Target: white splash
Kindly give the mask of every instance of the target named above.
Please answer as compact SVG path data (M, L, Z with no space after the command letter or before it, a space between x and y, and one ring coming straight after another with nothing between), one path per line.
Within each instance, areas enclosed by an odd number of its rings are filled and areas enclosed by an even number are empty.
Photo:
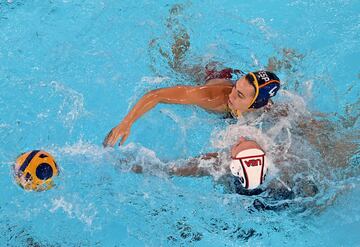
M294 139L292 135L293 122L301 121L301 117L309 114L306 108L306 104L303 98L285 90L281 90L280 94L283 100L281 104L274 104L275 109L270 109L270 112L261 111L247 114L238 119L237 123L227 126L227 128L222 130L215 129L212 134L211 139L211 143L215 150L226 150L225 153L229 155L230 149L239 139L242 136L255 141L266 151L269 168L269 175L272 177L276 177L279 171L279 170L274 164L273 160L277 160L279 154L284 155L284 159L290 156L289 151ZM225 164L229 162L226 158L221 161ZM219 174L214 173L214 178L218 177Z
M152 150L137 144L133 143L130 143L128 144L119 148L121 152L135 153L138 154L137 158L138 162L140 159L141 163L141 164L145 164L147 161L151 160L152 162L161 163L162 163L160 159L156 156L156 153Z
M56 212L58 210L62 210L71 218L76 218L87 225L87 226L91 226L95 217L96 217L97 213L96 209L92 203L85 204L84 202L80 203L72 203L65 200L64 197L60 196L59 198L55 198L51 200L52 207L48 210L52 213Z
M308 80L304 82L305 87L306 91L305 92L305 97L308 99L306 100L311 100L313 96L313 80Z
M61 95L63 97L63 101L58 112L58 116L66 127L70 128L71 132L74 124L82 115L89 114L85 109L84 104L84 98L82 94L69 87L66 86L61 83L56 81L52 81L51 84L54 88L56 93Z
M61 209L71 217L73 217L73 205L71 203L64 201L66 200L62 197L58 198L60 199L52 199L52 203L53 207L49 210L50 212L54 213L56 210Z
M258 59L255 54L252 53L251 56L253 63L254 66L259 67L260 65L260 63Z
M64 146L59 147L55 146L51 148L45 148L55 155L55 157L62 157L65 159L70 159L68 158L74 159L75 158L77 163L86 163L90 162L94 164L102 165L103 163L112 162L116 160L116 150L112 148L104 148L100 145L98 145L88 142L84 141L80 139L75 143L71 144L67 144Z
M1 123L0 126L0 128L7 128L12 127L8 124L5 124Z
M160 177L168 177L166 166L167 168L168 164L157 157L156 153L154 151L139 144L130 143L120 147L119 150L121 154L120 161L120 167L122 170L129 171L133 165L139 165L143 168L143 172L149 174Z
M262 147L266 148L272 145L273 143L272 139L262 132L260 129L253 126L239 124L234 124L229 126L225 129L220 131L216 130L212 133L211 144L216 149L226 149L236 144L241 136L247 137L259 143Z
M278 35L275 31L270 29L271 28L266 25L266 22L264 18L258 18L260 17L256 18L255 18L249 21L249 23L257 27L261 32L265 34L266 39L268 39L276 37Z
M151 84L157 84L161 83L170 79L169 77L152 77L144 76L143 78L142 76L141 82L143 82Z

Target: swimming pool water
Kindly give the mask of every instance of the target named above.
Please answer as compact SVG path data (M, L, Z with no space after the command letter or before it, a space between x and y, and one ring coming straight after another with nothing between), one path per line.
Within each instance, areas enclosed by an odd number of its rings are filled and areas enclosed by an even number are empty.
M356 1L229 1L101 1L73 0L23 1L9 0L0 2L0 189L0 242L2 246L304 246L360 246L359 169L359 109L360 3ZM268 114L249 116L247 127L242 120L237 124L193 107L159 105L134 124L131 134L124 147L104 149L101 144L107 132L119 122L129 109L148 90L160 87L196 83L186 76L173 70L159 49L170 54L175 35L186 32L190 35L190 47L184 60L186 64L204 66L212 60L248 71L265 68L270 62L283 82L283 90L275 100L275 104L289 104L291 109L288 116L270 118ZM186 158L227 148L233 141L231 134L240 133L262 139L270 154L276 154L277 147L284 147L285 165L272 174L271 181L275 181L286 169L303 178L315 179L320 191L315 197L272 200L261 195L248 197L230 193L220 184L216 183L217 176L204 178L171 178L161 170L172 162L182 166ZM42 193L26 192L13 182L11 166L21 152L40 148L53 153L61 169L56 188ZM310 144L297 127L302 115L313 115L318 112L325 114L333 131L329 138L339 137L343 144L355 143L355 152L344 155L337 168L329 166L319 150ZM275 205L295 204L282 210L263 210L253 206L256 199ZM145 171L141 176L129 171L132 164L142 164ZM131 157L128 162L119 162L125 158ZM330 146L337 152L339 146ZM297 181L295 174L291 181Z

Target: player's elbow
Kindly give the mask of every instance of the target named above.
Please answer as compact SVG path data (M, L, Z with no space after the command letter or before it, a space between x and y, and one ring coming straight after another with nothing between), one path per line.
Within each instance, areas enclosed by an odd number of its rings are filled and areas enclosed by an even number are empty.
M148 97L150 97L155 100L162 103L172 103L171 100L173 97L171 89L167 88L159 88L161 89L156 89L151 91L148 93Z
M150 91L147 96L158 101L157 102L163 103L182 104L187 104L192 103L192 98L194 97L190 97L188 93L188 87L182 86L177 86L175 87L163 88Z
M158 92L161 90L157 89L156 90L152 90L147 93L143 96L144 99L149 100L154 100L161 101L161 92Z

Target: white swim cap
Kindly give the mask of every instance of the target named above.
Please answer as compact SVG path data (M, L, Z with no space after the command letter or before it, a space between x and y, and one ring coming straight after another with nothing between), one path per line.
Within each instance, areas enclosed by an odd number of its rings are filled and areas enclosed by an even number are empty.
M257 148L249 149L239 152L236 157L232 157L232 160L230 166L231 171L234 176L239 177L239 180L244 188L249 189L254 189L260 185L264 181L267 170L267 164L265 161L265 154L262 150Z

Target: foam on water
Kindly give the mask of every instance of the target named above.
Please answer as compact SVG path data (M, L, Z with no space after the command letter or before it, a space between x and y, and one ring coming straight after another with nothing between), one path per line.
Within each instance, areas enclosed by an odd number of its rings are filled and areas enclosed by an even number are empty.
M54 94L62 96L63 100L57 113L59 118L63 122L64 126L70 128L70 134L75 122L83 115L88 114L84 107L84 99L82 94L66 86L62 83L55 81L50 82L50 84L55 90Z
M357 237L359 189L359 71L357 67L359 31L358 15L355 2L342 1L342 9L337 1L293 1L286 3L221 1L170 3L149 0L142 3L123 1L15 1L0 4L1 26L0 107L2 111L0 122L0 176L1 193L0 218L1 243L17 246L111 246L117 243L132 246L200 245L205 246L275 246L284 245L309 246L320 241L323 246L348 244L356 246L360 241ZM142 95L153 89L180 84L193 85L199 82L183 71L193 65L201 68L213 61L249 71L268 67L281 77L283 87L270 110L246 114L235 123L197 109L162 105L137 122L125 146L104 149L100 144L107 132L114 127ZM267 190L259 195L247 196L232 193L221 180L229 161L229 149L242 135L257 141L266 150L271 168L265 186ZM60 167L60 176L55 179L56 188L42 193L26 192L13 182L11 167L16 156L23 151L40 148L50 151L56 158ZM208 152L220 152L221 167L214 167L211 160L201 160L199 166L210 169L211 176L203 178L170 177L166 172L168 168L185 166L193 157ZM173 45L182 41L184 53L179 55L185 65L179 69L174 61ZM131 173L134 165L143 166L143 174ZM337 239L327 240L328 235Z
M61 197L57 198L53 198L51 201L51 205L49 210L52 214L58 210L63 210L69 218L76 218L85 224L90 227L92 225L94 218L95 217L97 213L96 208L92 203L86 204L80 202L76 202L75 199L69 199L72 200L68 202L63 198L65 197Z

